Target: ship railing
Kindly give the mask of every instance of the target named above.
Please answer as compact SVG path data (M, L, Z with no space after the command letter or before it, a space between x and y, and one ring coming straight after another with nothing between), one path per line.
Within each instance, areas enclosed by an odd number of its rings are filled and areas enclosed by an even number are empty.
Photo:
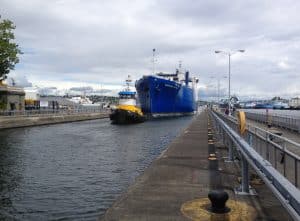
M242 110L246 112L246 118L267 124L269 124L275 126L284 128L295 131L299 133L300 133L300 117L298 116L286 115L282 114L272 113L266 111L265 113L261 112L258 113L258 112L246 110Z
M63 115L71 115L82 114L87 113L85 114L94 113L108 113L109 111L109 109L103 108L87 108L83 107L85 108L67 109L48 109L28 110L22 110L4 111L0 111L0 117L24 117L43 116Z
M279 200L292 217L296 220L300 220L300 196L299 183L300 161L299 155L291 151L287 146L294 146L299 152L300 148L299 144L270 132L252 125L247 125L245 133L242 136L239 132L239 128L238 121L234 117L225 115L219 112L214 111L210 111L209 114L214 126L216 135L228 148L228 158L227 162L233 162L237 159L239 159L242 167L241 170L242 175L241 186L238 190L243 194L251 194L252 189L249 184L249 164L255 170L258 175L270 189Z

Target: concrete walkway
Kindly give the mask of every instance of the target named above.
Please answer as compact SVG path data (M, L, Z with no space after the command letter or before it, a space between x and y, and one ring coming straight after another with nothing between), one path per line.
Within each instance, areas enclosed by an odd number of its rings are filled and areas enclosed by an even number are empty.
M223 157L227 155L227 149L218 143L212 144L208 144L208 122L207 112L202 112L185 131L177 138L173 142L165 152L156 160L152 164L142 175L137 178L135 183L111 206L100 220L128 220L132 221L143 220L179 220L192 220L183 215L181 208L184 203L192 200L206 198L210 190L215 189L224 189L229 195L231 200L235 202L244 202L252 208L254 208L256 220L291 220L279 202L267 188L263 183L254 187L259 195L255 196L243 196L234 194L234 187L238 186L239 169L238 164L232 163L225 163ZM213 161L208 160L208 154L216 152L217 160ZM253 220L237 216L240 218L231 220Z

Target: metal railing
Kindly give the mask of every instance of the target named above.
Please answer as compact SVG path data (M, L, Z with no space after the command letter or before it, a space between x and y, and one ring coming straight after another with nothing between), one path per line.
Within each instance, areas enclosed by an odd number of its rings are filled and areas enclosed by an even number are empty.
M290 115L286 115L274 113L252 112L245 110L246 116L246 118L260 122L268 124L269 123L272 125L288 129L296 131L300 133L300 117Z
M70 115L84 113L108 113L110 110L103 108L98 107L96 108L86 108L66 109L48 109L30 110L26 110L18 111L20 110L8 111L0 111L0 117L28 117L39 116L58 115Z
M249 178L248 165L249 163L256 172L269 187L289 213L295 220L300 220L300 196L299 183L300 161L300 157L289 150L290 146L300 148L299 144L279 136L257 127L248 124L245 134L240 136L238 129L238 121L233 117L224 115L218 112L211 111L210 115L213 120L214 126L217 133L229 149L228 154L228 160L233 161L238 154L242 164L242 184L240 190L245 193L249 193Z

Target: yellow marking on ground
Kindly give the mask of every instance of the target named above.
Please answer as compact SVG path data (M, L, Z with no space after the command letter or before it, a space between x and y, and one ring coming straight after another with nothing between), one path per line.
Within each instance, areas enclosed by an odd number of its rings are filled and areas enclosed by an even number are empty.
M208 160L213 161L218 159L215 157L208 157Z
M226 204L231 210L227 213L223 214L219 214L213 213L209 211L210 206L210 202L208 198L203 198L201 199L197 199L184 203L181 207L181 211L184 216L194 221L252 221L256 219L257 213L255 209L251 206L244 202L231 200L228 200Z
M210 156L216 156L216 154L212 153L210 154L208 155Z

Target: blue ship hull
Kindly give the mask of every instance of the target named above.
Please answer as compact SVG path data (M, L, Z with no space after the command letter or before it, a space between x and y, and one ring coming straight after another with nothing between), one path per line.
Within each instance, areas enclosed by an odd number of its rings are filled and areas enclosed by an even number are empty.
M145 76L136 82L136 88L141 106L142 112L153 117L175 116L193 114L196 109L196 103L195 99L194 90L190 87L182 83L177 82L154 76Z

